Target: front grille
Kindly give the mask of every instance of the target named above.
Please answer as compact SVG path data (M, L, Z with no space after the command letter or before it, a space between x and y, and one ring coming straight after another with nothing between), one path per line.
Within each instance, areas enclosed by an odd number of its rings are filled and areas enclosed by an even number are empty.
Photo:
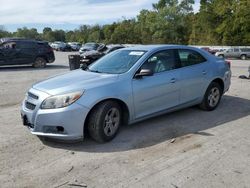
M28 92L28 96L34 99L38 100L40 98L38 96L30 92Z
M25 106L27 109L34 110L35 108L37 106L27 101L25 102Z

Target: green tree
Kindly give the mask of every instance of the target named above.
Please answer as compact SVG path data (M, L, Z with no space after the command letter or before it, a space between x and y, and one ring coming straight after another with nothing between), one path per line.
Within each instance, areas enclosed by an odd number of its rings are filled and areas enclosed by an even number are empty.
M38 32L37 33L37 29L33 28L29 29L26 27L22 27L24 28L18 28L16 32L14 34L15 37L19 37L33 39L40 39L40 36Z
M104 41L106 43L112 43L111 38L112 38L112 34L113 34L115 30L118 25L118 24L114 22L115 23L113 23L109 25L104 25L103 27Z
M99 42L103 41L104 39L104 34L102 29L101 26L97 25L95 25L90 28L89 29L88 41Z
M135 19L130 19L132 20L124 20L120 23L118 24L113 33L111 37L111 43L118 43L122 44L124 43L133 44L140 43L140 34L135 31L137 31L135 27L136 27L136 23Z
M9 37L13 36L12 35L10 32L6 31L5 27L2 25L0 25L0 38Z
M53 33L53 34L55 41L61 41L65 42L66 40L65 31L63 30L55 30Z
M45 40L51 42L55 41L55 39L54 34L51 28L49 27L45 27L43 30L42 36L43 40Z
M138 20L143 22L147 24L141 24L141 31L145 30L152 35L152 41L150 42L157 43L167 43L184 44L188 44L188 37L191 30L188 17L193 12L192 6L195 2L193 0L189 0L183 1L179 3L178 0L160 0L157 4L153 4L154 10L152 11L143 11L139 16ZM149 35L147 39L149 42Z
M200 3L200 10L197 14L192 17L192 31L189 39L189 43L192 44L206 45L213 44L215 45L220 43L221 40L220 37L216 31L217 26L220 21L217 15L214 11L214 6L213 1L215 0L201 0Z

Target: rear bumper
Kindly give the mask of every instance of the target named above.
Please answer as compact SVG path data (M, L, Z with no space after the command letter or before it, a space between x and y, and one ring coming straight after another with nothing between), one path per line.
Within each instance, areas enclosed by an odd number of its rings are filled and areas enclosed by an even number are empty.
M47 55L47 63L53 63L55 61L55 57L54 52L51 52L51 53Z
M224 92L223 93L227 92L229 90L231 83L231 71L229 70L230 71L226 71L224 75L223 82L224 80Z
M53 63L55 60L55 58L51 58L53 59L48 59L48 62L46 63Z

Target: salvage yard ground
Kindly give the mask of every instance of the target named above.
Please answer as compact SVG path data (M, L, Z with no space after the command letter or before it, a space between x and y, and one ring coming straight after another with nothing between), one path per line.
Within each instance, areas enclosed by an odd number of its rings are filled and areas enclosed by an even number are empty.
M223 97L220 105L215 111L209 112L202 111L195 107L182 110L145 121L132 125L122 127L121 131L114 140L105 144L99 144L88 138L79 143L57 143L50 140L44 140L30 134L28 130L22 126L20 115L20 105L26 91L33 83L46 78L69 70L67 57L69 53L56 52L56 62L43 69L34 69L28 66L18 67L0 67L0 187L70 187L74 186L91 187L172 187L234 187L241 188L250 187L250 84L250 80L238 79L239 75L243 74L248 75L247 68L250 64L250 61L232 60L232 83L230 91Z

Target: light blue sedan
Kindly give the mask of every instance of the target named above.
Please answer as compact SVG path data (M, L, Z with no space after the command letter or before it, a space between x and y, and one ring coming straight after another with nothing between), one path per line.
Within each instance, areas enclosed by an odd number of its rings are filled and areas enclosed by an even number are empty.
M84 70L81 69L50 78L32 86L27 93L22 105L21 113L24 125L28 127L32 134L66 140L83 139L85 130L87 130L93 139L99 142L105 142L113 139L116 135L121 125L134 123L155 116L191 106L198 105L203 109L210 111L215 109L218 105L222 96L230 87L231 72L229 63L210 54L202 50L193 47L173 45L152 45L148 46L140 46L121 49L105 56Z

